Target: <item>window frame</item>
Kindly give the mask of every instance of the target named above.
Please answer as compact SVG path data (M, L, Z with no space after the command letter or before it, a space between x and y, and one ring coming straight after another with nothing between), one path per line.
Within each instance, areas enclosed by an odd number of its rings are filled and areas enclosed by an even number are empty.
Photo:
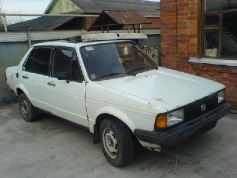
M157 65L145 52L138 47L134 41L128 40L124 40L126 41L116 41L104 43L94 44L89 44L81 46L79 49L81 56L82 61L85 69L86 74L90 81L92 81L107 80L108 78L112 78L111 79L119 77L119 75L117 76L106 77L98 80L99 79L94 79L90 76L92 75L88 69L88 66L86 66L85 61L85 60L83 53L85 52L81 51L87 47L93 46L97 46L113 44L117 45L118 44L127 43L131 43L133 47L134 52L135 52L135 48L137 52L141 52L139 53L151 64L149 65L154 65L155 68ZM137 53L133 53L137 56L139 54Z
M26 66L29 61L31 56L34 55L35 55L35 48L32 48L32 49L25 60L22 66L22 71L29 72L30 73L34 73L32 72L33 60L30 68L30 70L26 70Z
M54 46L52 52L51 56L50 69L49 76L52 78L60 80L57 77L53 76L54 60L55 52L57 49L62 50L67 50L72 51L72 57L70 63L69 80L65 80L69 83L70 82L76 82L81 83L86 80L85 79L85 78L82 71L81 67L79 63L79 61L76 50L75 49L71 47L61 46ZM72 67L74 54L76 57L77 65L82 77L82 80L72 80Z
M200 59L201 58L214 59L233 60L237 60L237 57L236 59L225 57L221 57L222 47L222 43L223 37L222 39L223 25L223 14L237 12L237 9L224 10L214 11L209 11L205 12L204 10L204 6L205 0L199 0L197 4L198 13L198 17L202 17L200 18L198 18L198 29L200 29L198 35L198 56L196 56ZM218 30L219 32L219 45L218 56L214 58L212 57L205 56L204 45L205 30ZM205 25L206 24L205 19L207 15L217 15L219 19L218 20L219 24L218 28L212 27L206 28Z
M24 62L23 66L22 67L22 71L23 71L39 75L47 76L51 76L50 75L51 62L53 51L53 47L51 46L37 46L33 47L29 54ZM41 49L43 48L45 48L43 49L47 48L51 50L50 52L48 65L47 68L47 74L35 73L37 72L33 71L34 61L32 61L31 71L26 70L26 68L25 67L28 61L32 55L35 56L36 52L36 50Z

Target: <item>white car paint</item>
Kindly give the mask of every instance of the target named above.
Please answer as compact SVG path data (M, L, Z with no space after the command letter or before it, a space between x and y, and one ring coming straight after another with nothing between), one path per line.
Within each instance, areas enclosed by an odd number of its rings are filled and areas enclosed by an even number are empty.
M129 76L100 81L91 81L88 76L80 54L79 48L86 45L100 44L109 42L77 43L69 43L63 42L51 42L38 44L34 46L62 46L74 48L77 53L78 58L85 80L82 84L67 83L46 77L41 78L36 74L29 74L22 71L22 66L32 48L28 52L23 58L18 66L7 68L6 72L8 85L17 94L17 88L21 89L28 97L34 106L42 109L76 123L88 127L91 132L94 133L94 125L99 115L104 114L109 114L115 116L122 121L133 131L136 129L141 129L149 131L153 131L157 114L173 110L225 88L222 84L195 76L172 70L161 67L146 72L140 73L134 76ZM21 81L23 75L32 75L33 80L27 84ZM45 83L54 81L59 86L52 91ZM37 86L38 90L33 91L32 85ZM148 143L141 142L145 147ZM15 77L17 72L20 78ZM81 94L76 94L78 92Z
M150 131L154 130L154 126L155 118L158 113L162 113L179 108L196 100L198 100L206 96L214 93L224 88L222 84L188 74L160 67L157 71L156 69L146 72L140 73L135 76L131 76L96 82L87 86L87 105L88 111L94 111L92 112L88 112L89 117L92 121L91 127L92 126L98 115L106 112L116 116L124 122L133 130L136 128L142 129Z

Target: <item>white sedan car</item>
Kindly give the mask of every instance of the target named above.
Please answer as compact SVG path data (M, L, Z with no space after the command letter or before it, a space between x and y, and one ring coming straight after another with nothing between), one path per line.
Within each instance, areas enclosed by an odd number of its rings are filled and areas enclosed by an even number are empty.
M138 141L142 146L155 151L160 151L177 143L197 132L206 132L215 126L218 120L227 114L231 110L231 105L225 102L225 86L219 83L184 73L157 66L150 58L131 41L125 40L114 40L110 41L83 42L61 41L37 44L30 48L18 66L8 67L6 71L7 83L19 98L19 106L23 119L29 122L37 120L41 110L86 127L94 134L94 143L101 142L103 152L109 163L117 167L125 166L132 159L134 150L134 142Z

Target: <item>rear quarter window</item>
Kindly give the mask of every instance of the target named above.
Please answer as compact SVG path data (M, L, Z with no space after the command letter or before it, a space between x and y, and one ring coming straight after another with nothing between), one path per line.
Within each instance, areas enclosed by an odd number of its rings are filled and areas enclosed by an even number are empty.
M30 54L24 66L24 70L30 72L44 75L48 75L48 71L49 67L51 53L52 49L48 47L42 47L38 48L38 47L34 49L33 50Z

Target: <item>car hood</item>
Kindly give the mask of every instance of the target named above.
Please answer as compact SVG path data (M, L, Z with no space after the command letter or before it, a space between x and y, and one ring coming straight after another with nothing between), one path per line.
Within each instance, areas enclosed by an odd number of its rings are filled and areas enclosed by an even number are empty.
M199 77L181 72L176 71L160 67L158 70L153 70L137 74L136 76L130 76L108 80L100 81L99 83L104 86L128 94L132 97L137 97L159 106L169 111L178 108L207 96L216 92L224 88L225 86L216 82Z

